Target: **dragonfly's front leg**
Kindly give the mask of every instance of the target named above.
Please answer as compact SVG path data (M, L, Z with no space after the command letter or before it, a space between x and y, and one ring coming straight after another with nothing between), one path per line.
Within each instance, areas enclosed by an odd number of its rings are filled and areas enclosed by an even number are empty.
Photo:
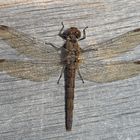
M61 21L62 27L60 30L58 35L62 38L64 38L62 31L63 31L64 27L63 21L62 23ZM48 42L47 42L44 44L50 45L56 49L57 50L61 49L59 48L53 44Z
M83 37L78 40L78 41L83 40L86 38L86 32L85 31L88 27L87 25L83 30Z
M63 22L61 22L62 26L62 28L60 30L58 35L62 38L64 39L63 33L62 32L64 28L64 26Z

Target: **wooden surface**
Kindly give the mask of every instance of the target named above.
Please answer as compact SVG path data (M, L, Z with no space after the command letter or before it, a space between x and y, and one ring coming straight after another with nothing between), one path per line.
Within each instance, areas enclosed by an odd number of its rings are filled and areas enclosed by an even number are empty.
M12 77L4 73L0 73L0 140L61 140L65 139L74 140L140 140L140 76L135 77L128 79L111 83L101 84L85 81L85 85L78 79L76 83L74 107L73 129L70 133L65 131L64 104L64 84L62 78L59 85L57 85L57 81L58 77L52 78L46 82L32 82L27 80L23 80ZM58 32L61 27L61 22L63 21L66 27L75 26L82 30L85 26L89 26L87 33L87 39L79 43L83 48L92 43L96 43L101 42L119 35L133 29L140 27L140 0L130 1L132 0L118 0L120 1L112 0L75 0L77 1L69 0L38 0L34 1L18 0L10 0L4 1L0 0L0 24L8 25L39 39L49 42L53 42L59 46L63 45L63 40L57 36ZM21 55L17 55L16 51L12 49L4 42L0 41L0 58L4 57L9 58L22 57ZM139 57L140 51L139 46L136 50L129 54L128 57Z

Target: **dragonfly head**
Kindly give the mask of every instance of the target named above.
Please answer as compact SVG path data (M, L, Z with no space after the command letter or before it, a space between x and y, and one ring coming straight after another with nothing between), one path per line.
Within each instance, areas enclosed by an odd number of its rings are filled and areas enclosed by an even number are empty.
M78 41L76 40L81 37L81 33L76 27L72 27L68 29L63 32L63 35L64 39L68 39L72 42Z

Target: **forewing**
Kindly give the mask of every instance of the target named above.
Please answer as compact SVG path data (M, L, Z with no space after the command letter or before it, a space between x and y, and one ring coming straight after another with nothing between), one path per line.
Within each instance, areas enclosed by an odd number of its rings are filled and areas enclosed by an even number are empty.
M140 74L140 61L132 61L128 62L123 62L109 63L111 64L107 63L106 64L104 63L95 63L93 67L93 63L92 62L92 67L90 67L90 65L86 66L86 64L81 64L80 67L80 72L83 78L83 79L91 81L99 82L103 83L104 82L111 82L113 81L126 79L137 75ZM89 67L91 68L89 70L88 66Z
M92 45L88 46L89 51L87 50L83 53L84 57L88 58L91 57L89 58L102 59L106 59L118 56L123 53L127 52L131 50L137 46L140 45L140 28L133 30L126 33L117 37L96 45ZM92 48L96 48L97 50L98 51L91 50Z
M2 25L0 25L0 38L9 44L12 48L16 49L19 53L26 55L28 57L33 58L39 60L39 59L43 60L47 60L46 61L50 59L56 61L54 62L58 61L59 63L60 59L60 56L57 50L51 46L49 45L45 45L45 43L41 41L36 40L35 38L29 37L29 35L27 35L16 30L10 27Z
M50 76L56 76L56 75L58 76L61 70L61 66L57 64L56 65L49 63L41 61L26 61L10 60L0 59L0 71L4 71L6 72L10 75L15 77L24 79L28 79L32 81L44 81L48 80Z

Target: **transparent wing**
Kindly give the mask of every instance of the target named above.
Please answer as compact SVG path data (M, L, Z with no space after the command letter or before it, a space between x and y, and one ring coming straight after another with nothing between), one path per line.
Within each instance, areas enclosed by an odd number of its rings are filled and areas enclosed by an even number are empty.
M92 66L91 68L89 64L88 66L81 64L80 67L80 72L82 75L83 79L90 80L88 81L103 82L111 82L113 81L126 79L137 75L140 74L140 61L131 61L129 62L118 62L110 64L96 63L93 67L93 63L92 62Z
M0 71L5 71L10 75L14 77L16 77L24 79L28 79L32 81L43 81L48 80L50 76L54 76L59 75L61 70L61 67L57 62L54 66L54 62L53 64L41 61L28 61L11 60L0 59Z
M83 54L85 58L103 59L106 59L118 56L123 53L127 52L131 50L137 46L140 45L140 28L133 30L119 36L109 40L102 43L100 43L96 45L91 45L87 47L89 47L89 52L88 50L83 53L85 54ZM91 51L90 49L95 48L98 50L96 51Z
M2 25L0 25L0 38L9 44L12 48L16 49L19 53L26 55L28 57L39 60L39 59L48 61L49 59L54 60L55 64L57 60L59 63L60 61L60 56L57 50L51 46L46 44L42 42L37 40L34 38L28 37L30 36L23 33L19 32L16 30L10 27Z
M140 74L140 65L138 62L140 61L135 61L138 63L132 62L134 61L126 62L121 62L105 63L105 61L104 60L119 56L121 54L131 50L140 44L140 29L135 29L137 30L130 31L120 36L102 43L98 44L94 46L93 47L97 49L96 51L92 50L91 51L92 47L91 45L89 50L90 51L86 50L82 53L83 60L83 64L82 62L80 66L80 71L84 79L97 82L109 82L117 80L121 80L127 78Z
M20 32L10 27L2 25L0 25L0 38L4 41L8 43L12 48L16 49L19 53L23 54L29 58L30 60L31 61L10 60L0 59L0 71L6 71L9 75L20 78L25 79L29 79L35 81L41 81L48 80L49 76L52 76L60 73L57 71L61 70L61 64L60 66L61 59L59 51L51 46L47 45L40 41L38 41L34 38L28 37L30 36Z

